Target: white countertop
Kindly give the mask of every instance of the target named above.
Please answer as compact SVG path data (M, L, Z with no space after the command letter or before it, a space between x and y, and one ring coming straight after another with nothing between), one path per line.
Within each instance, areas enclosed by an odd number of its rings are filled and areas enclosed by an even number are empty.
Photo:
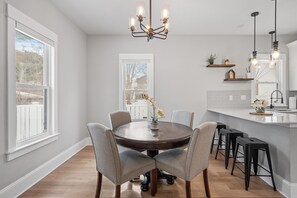
M208 111L209 111L229 116L246 120L260 123L265 124L271 124L286 125L293 126L293 127L297 126L297 114L295 113L285 113L273 112L272 111L273 115L252 115L248 113L253 112L255 112L254 109L240 108L209 108Z

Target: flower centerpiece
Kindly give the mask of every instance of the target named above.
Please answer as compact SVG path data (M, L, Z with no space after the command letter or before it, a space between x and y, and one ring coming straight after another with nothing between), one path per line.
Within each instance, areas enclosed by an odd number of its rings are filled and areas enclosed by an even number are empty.
M268 101L264 99L256 99L253 104L253 108L254 107L256 112L259 113L264 113L265 111L265 109L268 105Z
M142 94L142 98L143 98L148 101L151 105L153 110L152 112L151 121L151 125L152 129L156 129L156 130L158 129L157 124L158 126L158 119L164 116L164 114L163 110L157 107L156 102L155 100L146 94Z

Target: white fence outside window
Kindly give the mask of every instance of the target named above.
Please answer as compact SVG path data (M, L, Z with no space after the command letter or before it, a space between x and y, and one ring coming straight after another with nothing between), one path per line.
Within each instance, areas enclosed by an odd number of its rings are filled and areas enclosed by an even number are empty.
M17 105L17 141L22 141L40 134L44 132L44 125L43 127L44 121L44 106L41 104L35 104L33 105Z

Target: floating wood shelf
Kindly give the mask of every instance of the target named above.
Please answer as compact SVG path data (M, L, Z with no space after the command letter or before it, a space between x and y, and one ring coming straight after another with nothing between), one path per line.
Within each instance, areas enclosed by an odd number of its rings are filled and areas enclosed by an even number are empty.
M224 81L250 81L255 79L253 78L237 78L233 79L224 79Z
M218 68L230 67L234 67L236 65L234 64L211 64L207 65L207 67Z

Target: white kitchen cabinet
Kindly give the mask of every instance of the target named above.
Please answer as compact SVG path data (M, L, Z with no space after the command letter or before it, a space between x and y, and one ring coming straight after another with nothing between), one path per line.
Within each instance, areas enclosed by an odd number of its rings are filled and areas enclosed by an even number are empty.
M292 91L297 91L297 57L297 41L293 41L295 42L290 43L287 45L289 48L289 90Z

